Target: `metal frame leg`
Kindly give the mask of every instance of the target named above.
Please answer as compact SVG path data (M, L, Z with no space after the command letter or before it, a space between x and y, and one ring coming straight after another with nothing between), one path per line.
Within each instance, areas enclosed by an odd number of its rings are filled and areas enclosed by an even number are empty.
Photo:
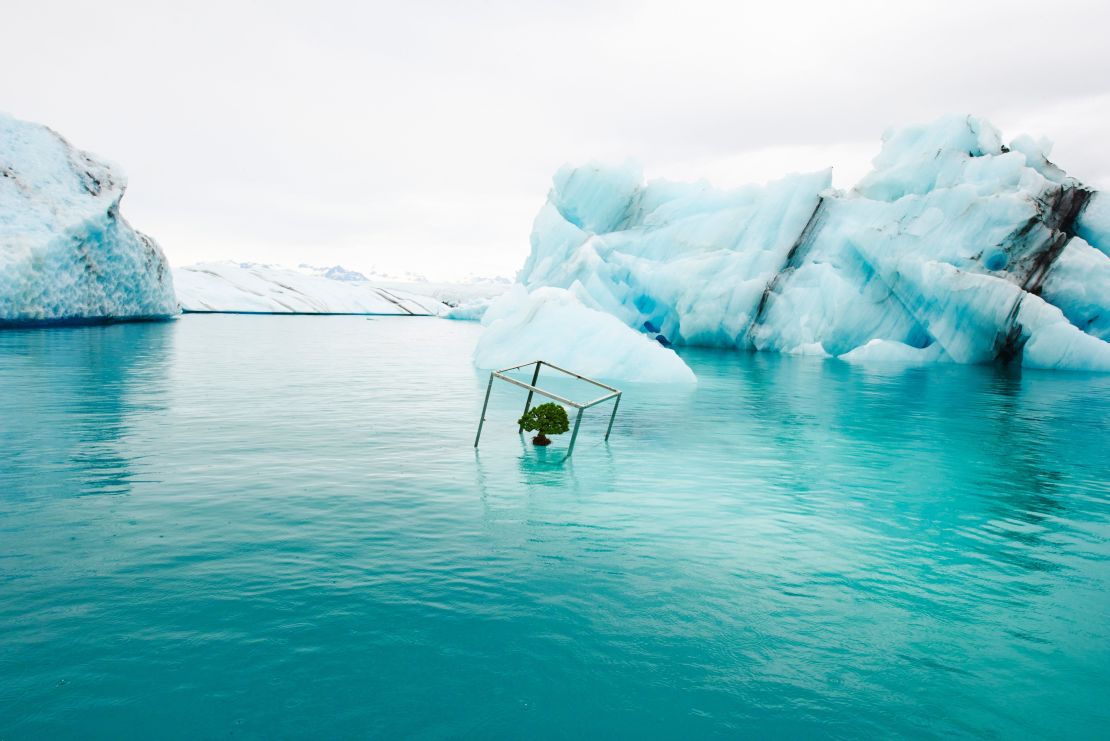
M494 378L494 373L491 373L488 384L482 411L474 445L477 449L484 422Z
M531 385L536 387L537 383L542 361L537 361L535 370L532 378ZM527 414L530 408L530 405L533 398L533 391L529 390L522 416ZM523 426L518 426L518 433L523 433Z
M584 410L579 409L576 418L571 438L568 447L566 458L569 458L572 454Z
M622 396L618 393L611 415L610 419L604 439L608 440L612 429L619 404Z

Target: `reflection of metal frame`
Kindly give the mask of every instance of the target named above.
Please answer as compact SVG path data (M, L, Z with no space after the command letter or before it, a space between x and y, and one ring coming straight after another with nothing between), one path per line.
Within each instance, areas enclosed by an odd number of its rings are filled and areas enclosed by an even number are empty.
M524 410L525 415L530 408L534 393L537 393L577 409L577 414L566 456L569 458L573 450L584 410L612 399L616 399L605 435L605 441L609 438L613 425L622 392L612 387L542 360L538 360L491 372L474 446L478 447L494 378L499 379L528 390L528 394ZM608 394L588 402L576 402L543 389L537 386L541 366L546 366L552 369L607 390ZM526 367L536 365L530 385L504 374ZM523 428L519 428L518 432L523 432Z

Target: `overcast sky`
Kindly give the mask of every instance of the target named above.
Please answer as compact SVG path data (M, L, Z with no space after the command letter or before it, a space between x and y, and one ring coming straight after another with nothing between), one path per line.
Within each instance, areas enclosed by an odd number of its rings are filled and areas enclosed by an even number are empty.
M420 272L433 278L514 274L527 253L529 230L556 168L565 162L638 160L649 177L705 178L728 187L833 165L835 185L849 187L869 166L884 128L958 111L987 116L1010 138L1024 132L1055 141L1054 160L1078 178L1110 189L1110 2L719 2L301 2L66 2L2 0L0 111L48 124L75 144L120 164L131 182L122 210L134 225L158 239L175 266L213 258Z

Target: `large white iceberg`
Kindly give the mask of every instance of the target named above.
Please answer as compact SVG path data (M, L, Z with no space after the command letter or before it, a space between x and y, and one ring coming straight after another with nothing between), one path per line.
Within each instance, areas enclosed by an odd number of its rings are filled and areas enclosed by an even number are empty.
M131 228L118 210L127 182L118 168L74 147L50 128L0 115L0 326L98 320L163 318L177 313L171 270L161 250L151 238Z
M518 285L492 302L481 321L486 327L475 349L474 362L477 367L488 369L503 368L534 360L545 360L590 377L646 383L696 383L693 373L677 354L629 327L613 316L588 305L581 300L582 287L576 283L571 289L541 288L529 292Z
M208 262L174 269L177 295L183 309L188 312L303 314L363 314L440 315L449 308L435 298L370 282L349 271L333 272L332 276L315 268L295 269L250 263Z
M1110 206L1107 198L1071 178L1047 159L1049 145L1022 137L1005 146L997 129L979 118L959 116L887 133L873 170L850 192L831 190L829 171L787 177L766 186L723 191L702 183L645 182L635 166L562 168L534 223L531 252L518 278L527 289L577 286L583 298L627 325L682 344L839 356L851 362L1020 362L1026 366L1109 371L1110 363Z

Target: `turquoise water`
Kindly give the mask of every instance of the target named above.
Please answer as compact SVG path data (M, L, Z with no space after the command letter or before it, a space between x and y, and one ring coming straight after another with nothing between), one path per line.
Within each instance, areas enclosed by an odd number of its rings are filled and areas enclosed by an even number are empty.
M0 332L0 735L2 739L160 737L703 737L1096 737L1110 723L1110 402L1108 377L961 367L863 372L835 361L707 352L684 353L702 381L695 390L627 386L611 442L602 444L606 412L588 415L573 459L560 463L567 436L539 452L520 439L514 425L524 391L496 387L479 454L470 447L486 380L468 361L479 327L433 319L189 316L171 323Z

